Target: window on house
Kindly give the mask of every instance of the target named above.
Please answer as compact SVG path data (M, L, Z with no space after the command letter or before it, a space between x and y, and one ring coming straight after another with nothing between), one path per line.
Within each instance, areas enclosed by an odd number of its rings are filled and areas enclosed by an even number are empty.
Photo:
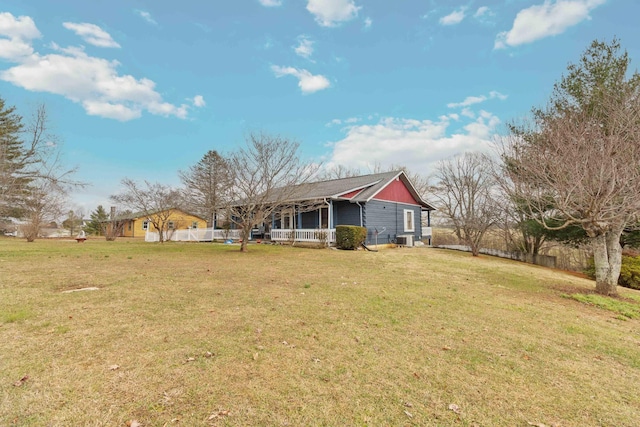
M190 228L197 229L198 227L198 221L193 221L192 223L192 227Z
M414 217L414 211L412 210L406 210L405 208L404 213L404 231L407 232L412 232L415 230Z
M168 228L169 230L173 230L175 226L174 222L173 221L169 221L168 224Z
M144 230L148 230L149 228L149 221L143 221L142 225L142 229Z

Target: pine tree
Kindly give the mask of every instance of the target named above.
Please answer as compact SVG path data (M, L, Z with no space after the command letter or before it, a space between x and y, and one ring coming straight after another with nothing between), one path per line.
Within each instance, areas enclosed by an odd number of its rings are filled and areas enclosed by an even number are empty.
M17 206L16 199L20 197L26 191L29 180L24 173L26 167L28 166L25 160L28 157L26 153L20 136L23 130L22 117L16 113L15 107L8 107L3 99L0 97L0 216L20 216L17 210Z
M86 225L85 232L90 235L103 235L103 225L110 219L108 214L101 204L90 215L91 221Z

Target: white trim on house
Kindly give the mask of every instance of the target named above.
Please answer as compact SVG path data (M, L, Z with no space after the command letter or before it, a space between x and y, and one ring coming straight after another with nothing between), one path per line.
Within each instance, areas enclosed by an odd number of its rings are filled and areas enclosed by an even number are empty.
M415 212L412 210L408 209L404 209L403 212L404 232L415 232Z

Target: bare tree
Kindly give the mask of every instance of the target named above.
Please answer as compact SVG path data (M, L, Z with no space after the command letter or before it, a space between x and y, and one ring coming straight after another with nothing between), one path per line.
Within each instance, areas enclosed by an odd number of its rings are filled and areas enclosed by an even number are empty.
M64 188L46 179L39 179L30 183L28 192L20 199L20 207L23 217L26 221L22 228L23 233L28 242L32 242L39 237L41 229L44 225L56 221L62 214L66 200L66 195Z
M498 222L499 210L496 204L496 185L490 170L489 159L480 153L466 153L455 156L451 159L442 161L438 164L435 175L438 182L435 188L435 196L438 201L438 208L441 214L453 224L455 234L459 240L471 248L473 256L478 256L482 240L487 231Z
M319 180L329 180L346 178L355 177L363 174L361 172L358 168L349 168L343 165L338 164L328 168L324 169L321 173Z
M595 41L585 52L579 65L570 65L568 74L556 85L549 106L543 110L534 110L535 121L529 125L513 126L511 135L505 139L502 149L505 175L511 182L512 196L524 202L532 217L548 229L564 229L577 224L584 229L592 244L596 274L596 292L607 295L615 295L621 264L621 248L620 239L624 229L636 224L640 210L640 78L637 73L627 79L628 55L619 53L620 45L615 39L610 45Z
M309 182L319 167L303 163L298 156L298 143L279 136L272 136L262 133L252 133L247 138L245 147L232 154L229 160L230 168L233 177L231 189L234 202L228 205L228 219L241 228L242 238L241 251L245 252L252 228L261 224L275 212L288 205L293 200L301 198L304 194L304 184Z
M107 241L115 241L117 237L121 236L123 229L127 222L126 218L130 216L131 212L129 211L118 211L116 207L111 207L110 213L108 217L99 210L103 207L99 205L95 217L98 222L101 232ZM93 220L93 213L92 218Z
M122 193L110 196L113 201L131 209L141 216L145 216L148 220L159 233L159 240L161 243L165 241L170 230L170 226L172 222L171 218L174 209L178 208L181 198L180 192L168 186L158 183L152 183L145 180L143 186L130 179L126 178L121 181L124 190Z
M22 123L22 117L15 112L15 107L6 107L4 100L0 99L0 216L5 215L23 216L24 211L20 211L20 207L27 202L25 198L31 190L38 191L43 188L43 181L48 181L52 189L66 190L84 185L72 179L75 169L67 169L62 164L60 156L60 146L59 139L51 133L49 119L45 105L39 105L29 119L26 125Z
M73 210L68 210L66 219L65 219L62 224L64 228L69 229L71 236L74 236L78 232L82 230L83 217L83 213L82 209L79 209L74 212Z
M215 219L217 211L228 201L231 183L230 182L230 174L228 161L215 150L212 150L207 152L199 162L185 171L180 171L179 174L184 187L185 203L189 212L197 214L204 218L209 222L211 227L215 227Z

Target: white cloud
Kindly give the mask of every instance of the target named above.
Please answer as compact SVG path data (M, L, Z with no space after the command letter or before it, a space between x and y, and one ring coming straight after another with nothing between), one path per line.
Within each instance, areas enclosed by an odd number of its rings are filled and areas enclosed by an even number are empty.
M0 14L0 35L10 38L17 38L25 40L32 40L41 37L41 35L34 22L29 16L22 16L15 18L11 13L5 12Z
M0 58L8 60L15 60L32 55L33 51L31 41L41 37L41 35L32 19L27 16L22 16L15 18L11 13L0 13Z
M479 18L483 16L491 13L489 7L485 6L482 6L478 8L474 15L474 18Z
M508 46L516 46L532 42L547 37L560 34L570 27L590 18L589 12L598 6L604 4L607 0L545 0L543 4L529 7L520 11L515 18L512 29L498 34L495 41L494 49L502 49Z
M314 47L313 49L314 42L305 35L298 36L298 45L293 47L296 54L309 60L314 51Z
M362 119L357 117L351 117L343 120L341 119L334 119L325 125L327 127L331 127L335 125L350 124L359 123Z
M202 95L197 95L193 98L193 102L194 106L198 107L202 107L206 106L206 103Z
M304 94L310 94L330 87L330 83L328 79L321 75L313 75L307 70L290 67L282 67L273 65L271 68L277 78L289 75L296 77L299 81L298 85Z
M310 13L314 15L316 20L321 26L332 27L344 22L351 20L356 17L361 7L355 5L354 0L308 0L307 9Z
M373 23L372 19L369 17L368 17L364 19L364 28L367 29L371 28L371 27Z
M475 114L470 108L466 107L462 109L460 113L461 115L472 119L476 117Z
M20 35L10 39L0 39L11 52L19 50L32 52L27 55L4 56L16 65L0 71L0 79L30 91L51 93L63 96L81 105L88 114L125 121L140 117L143 111L163 116L187 117L187 105L174 105L163 101L162 95L155 90L155 84L152 80L145 78L138 79L130 75L119 75L117 69L120 64L116 61L87 55L82 48L75 47L61 48L52 42L53 53L42 54L34 51L29 39L39 35L35 26L29 31L16 32L4 22L0 22L0 35L15 34ZM14 23L20 21L12 17L2 16L5 21Z
M149 12L141 10L134 10L134 12L144 19L147 22L154 25L158 25L158 24L153 18Z
M500 93L496 91L491 91L488 96L484 95L478 96L470 96L466 98L461 102L455 103L451 103L447 104L447 107L452 108L464 107L468 107L472 105L484 102L491 99L498 99L503 100L507 99L507 96Z
M377 164L383 167L393 165L406 165L410 170L428 173L438 161L464 151L488 151L491 146L496 127L501 123L498 117L485 111L480 111L477 118L456 129L452 129L452 119L457 123L459 116L442 116L435 121L400 118L383 118L378 123L354 125L346 128L346 137L333 144L333 150L329 158L328 165L341 165L351 168L359 168L365 170Z
M478 22L485 24L489 24L494 25L493 19L496 15L489 7L485 6L480 6L476 11L473 16Z
M88 43L100 47L110 47L119 48L120 46L108 33L95 24L85 23L78 23L66 22L62 25L68 29L75 32L79 36Z
M282 4L282 0L259 0L259 3L264 6L267 7L272 7L281 6Z
M462 7L459 9L454 11L448 15L441 17L439 21L441 25L455 25L460 23L465 17L466 7Z
M141 110L130 108L122 104L117 104L89 99L89 100L82 101L82 104L88 114L91 115L114 119L122 121L126 121L138 118L141 116Z
M496 98L500 100L505 100L509 97L497 91L490 91L489 95L490 99L494 99Z

